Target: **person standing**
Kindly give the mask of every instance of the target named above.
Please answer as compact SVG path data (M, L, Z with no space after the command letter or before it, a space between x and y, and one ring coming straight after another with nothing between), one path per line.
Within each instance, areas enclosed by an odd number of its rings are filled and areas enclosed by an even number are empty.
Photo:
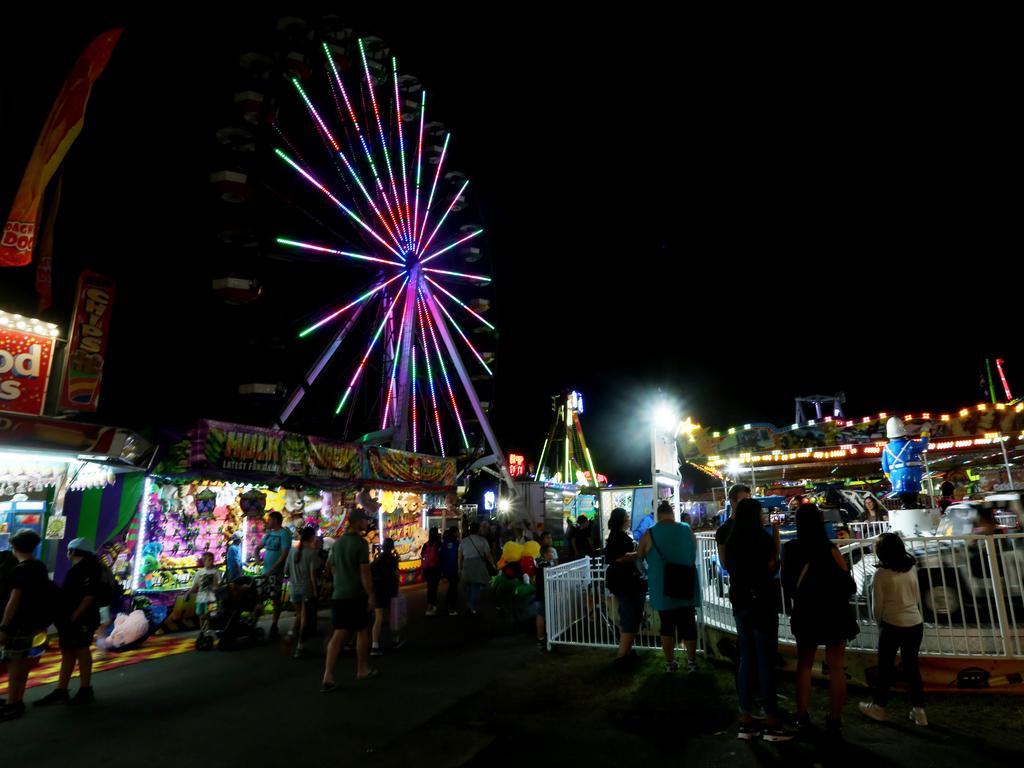
M67 553L72 565L65 578L60 590L62 602L60 618L57 625L61 652L61 665L56 688L33 705L40 706L59 704L71 704L75 705L91 703L95 698L91 680L93 659L91 648L94 634L100 623L99 603L102 596L102 573L92 542L82 537L73 539L68 545ZM73 699L69 696L68 686L77 665L81 684Z
M859 633L849 602L856 589L847 562L828 538L821 511L815 504L806 504L797 512L797 537L786 543L782 551L782 583L786 596L792 600L791 627L797 643L796 698L798 724L805 728L809 723L808 713L811 687L811 675L818 646L825 645L830 682L830 711L826 724L827 730L841 734L841 717L846 694L845 643Z
M291 533L283 527L283 515L277 511L272 511L267 515L269 529L262 540L263 557L262 577L268 580L273 609L272 622L269 634L271 640L278 638L279 633L278 625L282 609L282 586L285 566L291 547L292 540Z
M431 528L429 534L427 542L421 548L421 557L424 579L427 585L427 605L426 616L433 616L437 615L437 599L439 584L442 576L441 563L441 556L442 540L438 528Z
M605 544L604 557L607 564L606 579L607 590L615 597L619 616L619 641L616 663L621 664L634 657L633 645L643 619L646 602L647 585L638 570L636 544L628 532L628 516L624 508L615 508L609 516L609 534Z
M459 578L465 584L467 609L471 617L478 615L480 596L482 591L491 578L491 574L489 570L495 568L488 541L479 534L479 524L473 522L469 528L469 535L461 543L458 550L459 572Z
M0 699L0 720L11 720L23 716L25 709L23 697L29 675L28 655L32 648L35 635L45 630L57 606L53 605L53 586L50 582L45 565L35 558L34 553L41 540L37 532L22 528L9 539L10 555L15 567L8 569L2 587L6 598L0 605L0 660L6 661L8 668L8 688L6 700Z
M596 554L591 527L591 522L586 516L581 514L577 519L577 524L573 530L571 543L574 559L580 559L586 557L592 557Z
M459 576L459 555L460 543L458 537L458 529L454 526L446 529L443 536L441 551L441 572L443 577L447 582L447 589L445 601L445 606L449 616L457 616Z
M227 549L225 564L225 582L229 584L243 575L243 567L241 551L242 534L239 530L231 534L230 543Z
M737 631L739 658L736 681L739 704L738 738L748 740L760 735L767 741L789 741L794 735L784 727L778 708L774 663L778 648L778 612L780 607L775 579L778 568L779 541L777 524L773 526L773 534L767 534L762 523L762 507L755 498L743 498L737 505L729 538L726 544L728 555L726 566L730 575L729 599L732 605ZM760 728L753 719L755 678L757 683L756 688L765 712L764 729Z
M301 658L304 652L304 641L309 635L308 626L311 622L310 616L316 612L317 579L320 563L317 547L316 529L311 526L301 529L299 546L290 552L285 570L289 581L290 597L296 613L295 623L289 633L289 639L294 641L293 659Z
M924 705L923 682L918 663L918 655L923 637L923 619L920 608L919 585L915 558L907 552L900 537L892 532L881 535L875 549L880 564L873 581L873 601L875 618L879 627L878 670L872 702L859 702L859 709L865 716L878 721L885 721L889 690L895 678L895 660L897 652L901 655L903 671L908 685L911 703L910 720L920 726L928 726Z
M658 610L661 627L660 635L666 671L675 671L680 667L675 659L675 646L681 638L687 651L687 670L691 673L696 672L697 633L695 611L700 602L699 583L696 574L696 537L688 524L676 522L674 510L668 501L662 501L657 508L656 522L642 537L639 545L638 556L647 562L650 601L653 608ZM665 573L668 563L683 567L676 572L688 574L687 595L671 594L678 586L666 583Z
M370 627L375 603L373 585L369 562L369 547L364 537L367 529L368 517L364 509L356 508L349 511L344 534L335 541L328 555L327 571L332 581L331 608L333 631L328 646L321 692L330 692L337 688L334 671L339 654L351 634L355 632L357 661L356 679L374 678L379 672L369 666Z
M734 522L734 518L739 502L751 496L750 488L743 484L735 484L728 490L728 497L730 516L717 528L715 535L716 545L720 564L724 565L726 558L726 543L729 537Z
M375 606L375 616L372 631L372 640L371 655L376 656L382 655L380 644L384 624L389 621L391 602L398 594L400 580L399 569L399 561L393 539L385 538L383 544L382 550L371 566L371 573L374 584ZM393 645L396 649L401 646L401 642L395 634L392 627Z

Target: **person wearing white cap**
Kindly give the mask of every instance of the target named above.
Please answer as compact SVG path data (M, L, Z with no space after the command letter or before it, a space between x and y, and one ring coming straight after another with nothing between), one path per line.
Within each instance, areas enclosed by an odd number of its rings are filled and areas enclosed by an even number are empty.
M94 699L91 677L92 673L92 650L93 636L100 624L99 604L103 587L102 574L92 541L79 537L68 543L67 552L72 565L61 586L62 605L61 616L57 624L62 657L59 676L56 688L41 699L34 702L35 706L46 706L60 704L77 705L91 703ZM69 696L68 687L76 666L79 670L80 684L79 689L73 698Z
M882 472L891 480L893 492L899 495L905 509L917 508L919 495L924 474L924 463L921 455L928 447L929 423L925 423L921 430L921 440L915 440L908 437L904 421L898 417L889 417L886 426L886 435L889 441L882 454Z

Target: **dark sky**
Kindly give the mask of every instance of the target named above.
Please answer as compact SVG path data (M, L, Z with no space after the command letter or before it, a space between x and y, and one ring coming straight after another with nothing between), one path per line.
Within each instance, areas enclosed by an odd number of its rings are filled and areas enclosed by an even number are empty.
M504 448L536 456L549 423L549 397L564 388L580 389L588 399L584 423L598 469L622 484L640 479L648 465L644 418L660 387L699 422L721 428L749 421L790 422L794 395L846 391L848 414L951 409L978 400L978 373L985 355L1004 355L1012 385L1020 367L1020 329L1011 332L1019 297L1018 196L1007 194L1020 174L1020 151L1010 85L997 50L974 51L915 38L824 31L818 36L647 16L561 17L519 4L500 19L359 12L350 19L358 34L378 34L430 91L433 110L453 132L453 162L470 177L472 202L487 231L486 249L495 280L498 339L493 421ZM238 54L273 29L275 15L168 12L159 19L79 13L5 21L19 35L0 50L0 208L7 209L51 102L81 48L108 25L127 29L91 100L84 130L68 158L55 257L56 306L45 318L67 326L76 272L86 266L119 279L100 419L137 426L205 416L254 421L261 418L234 395L240 379L294 383L317 350L293 341L305 318L351 288L323 265L256 260L245 266L267 286L261 299L245 308L225 308L210 291L210 279L226 269L212 237L217 211L206 180L216 160L213 133L223 122L238 80ZM0 272L0 307L34 315L32 270ZM325 411L307 414L304 428L321 434L338 431Z

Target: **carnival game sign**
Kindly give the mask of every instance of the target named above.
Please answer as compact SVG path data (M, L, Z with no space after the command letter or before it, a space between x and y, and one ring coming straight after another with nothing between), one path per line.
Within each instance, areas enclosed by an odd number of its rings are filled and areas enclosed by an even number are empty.
M315 437L308 437L307 475L311 478L320 479L348 480L358 477L360 468L360 454L358 446L349 444L340 443Z
M454 459L436 457L384 448L368 447L365 452L364 479L373 482L402 484L441 489L454 488L456 467Z
M78 291L65 364L59 406L63 409L79 411L96 411L109 333L111 305L114 297L114 282L93 272L84 271L79 278Z
M194 467L204 465L219 469L278 474L284 472L284 432L280 431L213 421L202 421L196 430L190 464Z
M0 325L0 411L40 415L44 408L55 339L49 336L39 335Z

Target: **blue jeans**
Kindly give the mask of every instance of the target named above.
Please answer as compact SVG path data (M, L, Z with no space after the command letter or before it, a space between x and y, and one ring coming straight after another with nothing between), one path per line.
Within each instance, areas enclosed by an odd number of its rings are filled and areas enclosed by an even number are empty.
M479 583L468 582L466 585L466 597L468 610L475 611L479 608L480 595L483 589L484 585Z
M773 716L778 714L776 687L774 672L775 657L778 651L778 615L748 607L734 610L738 638L739 660L736 685L741 713L749 714L753 707L752 689L755 675L757 678L758 692L766 714Z

